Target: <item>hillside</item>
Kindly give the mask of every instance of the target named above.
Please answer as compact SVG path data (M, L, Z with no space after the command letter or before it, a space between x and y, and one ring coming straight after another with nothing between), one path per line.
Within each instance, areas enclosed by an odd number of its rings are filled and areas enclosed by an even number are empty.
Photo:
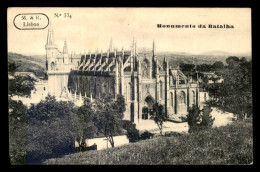
M45 69L45 57L44 55L40 56L25 56L20 54L9 52L8 55L8 62L10 63L14 63L18 66L20 66L15 70L18 72L34 72L39 78L39 76L43 76L43 73Z
M193 64L197 65L202 64L212 64L217 61L220 61L226 64L226 58L228 58L230 56L236 56L229 53L221 52L207 52L200 55L194 55L183 52L178 52L174 53L170 52L157 52L156 55L157 56L159 61L162 63L165 56L168 59L169 63L170 66L175 67L180 64L182 63L189 64ZM146 54L148 56L152 55L152 53L153 52L149 51L144 52L140 51L139 54L140 55ZM248 59L251 59L251 56L244 56ZM241 55L239 56L236 57L245 57Z
M253 162L253 134L252 121L237 121L232 124L209 130L202 131L197 133L188 134L166 137L158 137L114 148L110 148L98 151L89 151L67 155L61 158L51 159L45 161L45 164L54 165L88 165L86 164L105 165L109 164L112 165L208 165L249 164Z

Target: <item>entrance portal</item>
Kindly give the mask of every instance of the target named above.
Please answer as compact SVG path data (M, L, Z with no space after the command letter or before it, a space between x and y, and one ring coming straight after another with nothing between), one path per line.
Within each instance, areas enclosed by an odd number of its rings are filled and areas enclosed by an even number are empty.
M149 117L152 107L155 102L154 98L150 95L145 98L145 102L147 105L148 106L144 106L142 109L142 119L145 120L149 119Z

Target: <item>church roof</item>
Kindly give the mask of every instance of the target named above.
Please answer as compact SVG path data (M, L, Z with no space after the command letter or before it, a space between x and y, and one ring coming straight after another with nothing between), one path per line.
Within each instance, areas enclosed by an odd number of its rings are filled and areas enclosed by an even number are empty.
M102 65L98 65L96 68L96 70L99 70L101 66Z
M131 66L127 66L124 70L126 72L130 72L131 70Z
M115 67L115 65L113 65L110 67L110 71L114 71Z

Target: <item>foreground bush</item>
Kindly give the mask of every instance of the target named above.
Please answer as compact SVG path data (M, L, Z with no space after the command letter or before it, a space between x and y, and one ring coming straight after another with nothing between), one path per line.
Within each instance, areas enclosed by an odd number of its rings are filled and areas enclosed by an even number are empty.
M46 159L50 158L59 157L71 153L75 153L76 126L78 121L76 114L76 109L73 103L69 102L57 102L54 97L48 96L50 97L46 97L46 100L42 101L36 105L32 105L28 112L27 122L28 128L27 127L26 160L26 164L37 164Z
M119 147L98 151L93 151L69 155L56 159L52 159L45 161L45 164L122 164L143 164L152 165L167 164L171 165L198 164L250 164L253 160L253 133L252 122L237 121L227 126L205 130L195 133L187 134L171 137L159 137L134 143Z
M140 130L136 129L136 124L133 123L133 122L126 120L122 120L122 127L128 132L126 133L128 140L129 138L129 142L136 142L140 140L140 136L139 131Z

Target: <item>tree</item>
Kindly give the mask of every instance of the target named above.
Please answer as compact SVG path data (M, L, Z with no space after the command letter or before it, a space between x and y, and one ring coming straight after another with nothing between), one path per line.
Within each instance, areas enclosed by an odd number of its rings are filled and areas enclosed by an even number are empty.
M200 71L201 72L208 72L212 70L212 66L209 64L201 64L196 66L196 70Z
M104 134L104 135L110 143L113 148L114 146L114 141L113 136L117 135L122 133L122 121L124 114L125 108L124 97L118 95L116 99L117 100L113 100L113 96L111 95L102 95L100 99L99 97L96 101L97 106L96 107L96 114L97 120L96 124L95 124L99 131L100 132Z
M27 112L27 107L20 101L15 101L11 99L9 99L9 152L10 160L11 164L20 165L25 164L26 141L26 133L27 128L26 124Z
M181 71L189 71L190 72L194 69L195 65L193 64L189 64L181 63L180 66Z
M14 63L12 63L8 62L8 72L13 73L14 73L19 66L18 66Z
M9 78L8 81L8 94L11 96L15 95L22 96L30 96L31 92L31 90L35 89L35 88L34 84L36 80L29 76L14 76L14 78Z
M168 113L165 112L165 107L162 105L158 103L154 103L156 104L153 104L152 109L150 114L151 116L151 120L152 118L157 125L158 125L160 132L161 136L162 135L162 131L163 123L168 120L169 116L168 117Z
M224 67L224 63L220 61L216 61L212 66L212 68L216 70L221 69L225 68Z
M27 117L27 107L20 100L18 101L12 100L12 96L16 95L21 96L26 96L30 95L31 90L34 89L34 81L32 78L28 77L16 76L12 76L18 67L13 63L8 63L8 71L10 72L12 77L8 77L8 93L9 115L9 150L10 162L13 164L25 164L26 146L26 145L27 123L26 125Z
M79 144L80 151L82 151L81 148L83 148L87 145L85 145L85 140L87 139L94 138L97 134L97 128L95 124L96 122L96 114L92 107L92 103L87 99L86 100L85 98L84 103L81 107L80 106L77 112L78 121L77 132L77 136L76 140Z
M210 106L204 106L202 110L202 114L201 118L200 127L204 129L208 129L212 127L214 122L215 118L212 118L211 111L212 113L212 108L211 110Z
M209 93L213 98L214 103L223 109L227 111L234 112L232 113L238 114L239 119L244 119L252 116L252 61L248 61L244 58L240 59L236 57L230 57L226 60L229 65L228 69L223 75L224 83L217 83L208 85L204 88L209 91Z
M122 124L123 128L127 131L127 134L126 134L129 140L129 142L136 142L140 140L139 130L137 129L136 128L136 124L135 124L132 122L128 120L122 120Z
M237 64L238 64L239 60L239 58L235 56L231 56L226 59L226 63L231 67Z
M77 109L72 102L66 102L61 101L57 102L55 98L56 97L48 96L46 98L36 105L32 105L28 111L27 122L28 127L27 130L26 160L26 163L31 164L36 164L40 163L44 160L50 158L54 158L62 156L70 153L74 153L75 151L76 127L78 122L77 115Z
M189 128L188 132L190 133L194 132L198 130L198 128L200 121L200 110L198 106L193 104L192 107L193 108L190 108L186 118L189 126Z
M189 109L189 112L187 116L187 120L189 127L189 128L188 132L191 133L199 131L204 129L208 129L211 128L215 119L213 118L212 118L211 114L210 114L212 110L210 107L211 106L204 106L202 110L200 110L200 109L197 105L193 105L192 108Z

